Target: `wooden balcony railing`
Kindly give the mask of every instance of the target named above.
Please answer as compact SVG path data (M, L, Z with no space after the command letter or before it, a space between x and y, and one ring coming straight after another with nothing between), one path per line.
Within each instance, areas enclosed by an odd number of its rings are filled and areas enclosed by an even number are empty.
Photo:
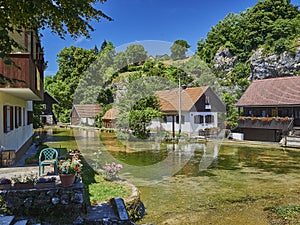
M10 57L11 62L10 65L4 63L2 58L0 58L0 73L4 78L6 82L0 82L0 88L18 88L20 92L21 88L25 89L29 89L33 94L37 96L37 100L38 99L43 99L43 72L41 68L43 68L42 61L33 61L29 53L21 53L17 54L11 54Z
M293 123L294 119L289 117L240 117L238 121L238 126L241 128L248 128L267 129L272 129L285 130L289 130L292 123Z

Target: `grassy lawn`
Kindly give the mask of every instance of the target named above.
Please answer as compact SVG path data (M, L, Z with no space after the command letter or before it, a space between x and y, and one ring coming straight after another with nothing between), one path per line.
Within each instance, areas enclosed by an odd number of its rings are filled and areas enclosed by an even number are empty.
M82 161L83 165L82 172L82 180L84 185L85 193L85 197L88 202L92 205L105 201L115 197L120 197L125 198L130 196L131 194L131 188L121 183L115 182L105 181L101 174L98 173L89 166L83 158Z

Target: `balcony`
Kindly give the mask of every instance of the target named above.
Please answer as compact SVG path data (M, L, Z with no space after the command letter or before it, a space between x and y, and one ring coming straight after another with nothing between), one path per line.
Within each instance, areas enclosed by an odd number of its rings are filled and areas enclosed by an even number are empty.
M285 117L240 117L238 121L238 127L241 128L247 128L264 129L283 130L289 130L293 124L294 120L293 118Z
M12 65L8 65L4 63L2 58L0 58L0 75L4 75L4 79L0 79L1 80L6 82L0 82L0 91L17 97L26 100L43 100L43 60L36 60L34 61L29 53L15 53L10 55L10 60L12 61Z

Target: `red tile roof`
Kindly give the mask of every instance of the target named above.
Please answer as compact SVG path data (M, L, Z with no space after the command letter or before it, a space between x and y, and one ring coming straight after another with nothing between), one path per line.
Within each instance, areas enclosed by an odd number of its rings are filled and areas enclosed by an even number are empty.
M73 110L71 111L75 110L80 118L92 118L96 116L96 115L102 111L102 109L100 105L98 104L76 104L78 105L73 105Z
M176 111L178 110L179 100L178 89L171 89L173 90L169 90L157 91L156 94L158 95L160 103L160 110L163 111ZM208 88L208 86L204 86L206 87L185 88L181 93L181 109L184 111L190 111L194 105L198 100L205 92Z
M261 106L294 105L300 105L300 76L293 76L289 77L285 77L268 79L260 80L253 81L253 82L248 88L239 101L238 100L237 106Z

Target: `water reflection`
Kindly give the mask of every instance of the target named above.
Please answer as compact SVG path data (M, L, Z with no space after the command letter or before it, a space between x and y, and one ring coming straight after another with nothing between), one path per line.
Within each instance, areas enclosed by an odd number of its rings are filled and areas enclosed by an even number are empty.
M147 207L147 215L142 223L152 222L158 224L249 224L249 220L254 224L267 224L267 217L263 208L277 205L287 205L291 204L300 205L299 194L300 176L299 172L300 166L300 151L296 149L284 149L276 147L266 147L226 144L218 142L166 144L151 142L127 142L117 140L113 134L102 134L93 131L75 130L73 134L79 147L90 164L96 169L105 163L115 161L124 165L122 176L138 186L142 194L142 199ZM244 203L245 199L254 199L255 201L248 201Z

